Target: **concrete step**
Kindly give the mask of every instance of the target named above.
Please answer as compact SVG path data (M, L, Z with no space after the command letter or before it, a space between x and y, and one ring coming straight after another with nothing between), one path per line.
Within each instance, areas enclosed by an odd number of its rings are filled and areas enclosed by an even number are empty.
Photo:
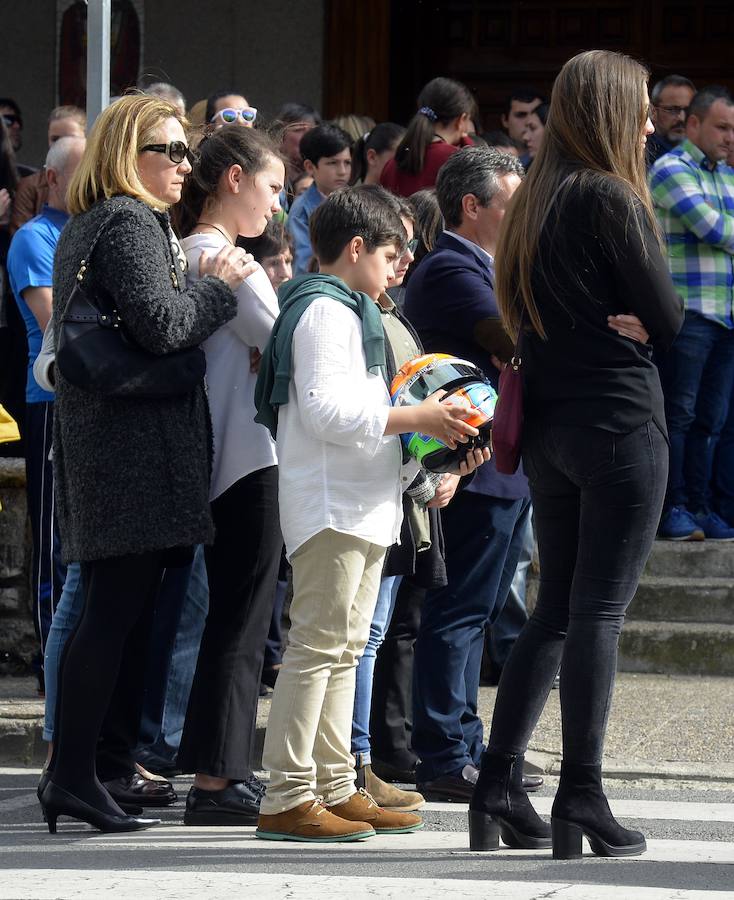
M709 541L697 542L679 542L656 540L645 573L650 576L692 578L728 577L734 579L734 543Z
M726 624L671 622L627 621L621 635L618 667L620 671L671 674L722 676L734 676L734 625Z
M641 580L636 594L628 610L627 616L629 620L644 620L660 622L686 622L734 624L734 579L727 577L684 578L673 576L655 576L645 575Z

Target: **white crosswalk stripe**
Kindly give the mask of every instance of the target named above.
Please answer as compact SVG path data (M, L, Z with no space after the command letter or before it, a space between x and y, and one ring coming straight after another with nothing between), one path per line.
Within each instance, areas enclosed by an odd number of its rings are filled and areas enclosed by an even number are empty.
M262 841L255 837L253 828L195 828L179 825L180 806L166 812L164 825L145 832L105 835L66 819L60 820L58 836L48 836L34 812L24 809L35 801L28 779L16 796L0 801L0 898L135 900L233 900L238 897L266 900L371 900L376 897L407 900L621 900L734 900L734 802L714 802L718 793L698 791L691 801L651 799L649 789L638 799L611 799L612 811L627 824L642 828L648 835L648 852L638 857L606 861L592 855L587 843L583 860L553 861L550 851L518 851L504 847L493 853L470 852L465 804L429 803L423 809L428 827L414 834L377 836L363 842L323 845ZM553 798L532 796L532 802L542 815L549 814Z

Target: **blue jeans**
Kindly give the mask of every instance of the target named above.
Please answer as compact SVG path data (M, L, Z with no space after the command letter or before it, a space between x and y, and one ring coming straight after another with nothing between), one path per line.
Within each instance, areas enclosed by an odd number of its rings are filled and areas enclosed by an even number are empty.
M203 546L197 546L191 566L167 570L156 611L156 623L152 637L148 675L148 687L141 720L139 744L135 756L141 764L174 763L178 751L201 639L207 615L209 593ZM166 644L166 636L173 636L172 644Z
M486 623L493 624L501 613L518 563L529 513L529 499L508 500L463 491L442 512L448 586L427 592L416 646L413 689L414 709L412 747L420 759L417 769L419 782L430 781L440 776L458 773L468 764L478 765L483 748L483 727L476 710Z
M531 564L534 547L534 539L532 525L532 509L528 516L518 565L502 612L489 629L488 649L493 662L499 669L503 667L520 632L528 619L526 599L527 574Z
M52 742L54 733L54 725L58 688L58 676L61 657L66 641L77 625L83 608L84 596L81 580L81 572L79 563L68 563L62 594L53 616L46 641L44 657L45 691L45 715L43 733L43 741Z
M357 767L371 764L371 753L369 728L371 708L374 671L377 652L384 640L393 612L399 586L403 576L384 577L381 582L375 610L370 628L369 638L357 666L351 747L351 751L355 758Z
M695 513L709 506L711 480L715 450L727 417L734 379L734 329L728 329L694 312L685 313L684 324L665 360L663 372L663 382L670 447L670 462L666 506L685 506Z

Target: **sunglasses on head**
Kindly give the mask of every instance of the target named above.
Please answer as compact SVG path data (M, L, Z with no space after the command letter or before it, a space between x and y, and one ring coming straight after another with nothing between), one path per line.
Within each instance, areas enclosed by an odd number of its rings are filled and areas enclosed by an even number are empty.
M209 120L213 123L216 119L220 118L224 124L231 124L237 122L240 116L245 123L254 124L257 116L257 108L247 107L242 109L226 108L220 110Z
M17 124L22 127L22 118L16 114L9 113L7 114L2 114L2 117L6 125L6 126L10 127Z
M184 159L188 159L191 164L194 160L193 153L185 142L181 141L173 141L169 143L153 144L144 145L141 149L143 151L150 151L154 152L165 153L174 164L180 164Z

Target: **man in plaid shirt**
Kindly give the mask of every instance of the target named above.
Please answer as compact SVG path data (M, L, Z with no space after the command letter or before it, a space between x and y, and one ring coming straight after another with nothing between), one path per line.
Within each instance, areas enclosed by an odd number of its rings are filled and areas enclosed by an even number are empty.
M709 508L711 475L717 442L727 417L734 381L734 171L725 164L734 140L734 101L725 88L710 86L696 93L686 114L686 140L656 161L650 172L650 187L666 243L672 279L686 306L685 322L662 368L670 446L670 472L665 506L659 536L674 540L734 540L734 527Z

